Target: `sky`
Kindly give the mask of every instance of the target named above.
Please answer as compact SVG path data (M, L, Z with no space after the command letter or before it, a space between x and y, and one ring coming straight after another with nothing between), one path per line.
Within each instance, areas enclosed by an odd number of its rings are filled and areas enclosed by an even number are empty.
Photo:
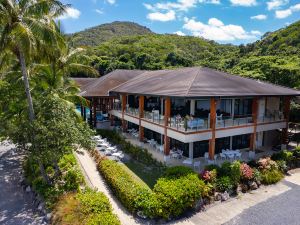
M260 39L264 33L282 28L300 19L300 0L63 0L63 3L71 5L65 14L60 18L64 32L68 33L72 33L105 23L109 23L115 21L131 21L150 28L153 32L160 33L174 33L180 35L187 35L201 37L221 43L242 44L250 43Z

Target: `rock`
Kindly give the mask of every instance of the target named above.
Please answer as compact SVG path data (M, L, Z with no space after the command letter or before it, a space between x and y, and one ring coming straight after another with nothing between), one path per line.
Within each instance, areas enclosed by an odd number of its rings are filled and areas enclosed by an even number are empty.
M225 191L222 195L221 193L221 201L226 201L230 198L229 194Z
M45 217L45 219L48 223L49 222L52 216L52 213L47 213Z
M204 201L202 198L198 200L195 205L194 208L196 211L200 211L204 206Z
M44 204L42 203L39 204L37 209L42 212L44 208Z
M222 197L222 194L218 192L215 192L214 195L214 200L217 201L221 201Z
M258 189L258 184L257 186L256 182L252 181L252 183L251 181L249 185L250 189L250 190L254 190Z
M31 193L31 187L29 186L27 186L25 190L25 191L29 193L30 191Z
M256 181L257 186L260 187L261 185L261 181L257 180L259 181Z
M247 184L240 184L241 188L241 190L244 194L245 193L249 190L249 188Z
M237 187L237 191L236 189L237 194L238 194L242 192L242 187L240 183Z

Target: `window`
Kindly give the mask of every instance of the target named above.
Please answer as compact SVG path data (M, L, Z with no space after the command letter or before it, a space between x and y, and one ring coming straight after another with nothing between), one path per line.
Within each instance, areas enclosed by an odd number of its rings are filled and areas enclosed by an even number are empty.
M232 148L235 149L239 149L248 148L250 145L250 134L246 134L242 135L239 135L231 137L233 138L232 143Z
M193 157L196 158L200 157L204 157L204 153L207 152L208 152L209 148L209 142L207 141L197 141L199 142L194 142L193 145Z
M252 114L252 99L237 99L235 100L234 115L236 117L243 117L248 116Z
M230 149L230 137L223 137L225 138L220 138L216 139L215 148L215 152L216 154L221 152L223 148L224 149Z

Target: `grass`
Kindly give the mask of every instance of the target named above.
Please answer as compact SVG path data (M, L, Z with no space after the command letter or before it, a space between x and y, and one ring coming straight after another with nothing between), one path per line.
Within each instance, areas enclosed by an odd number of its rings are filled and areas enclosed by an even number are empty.
M148 187L149 187L152 189L156 183L157 179L161 177L165 170L152 168L148 170L145 168L148 168L144 165L138 162L132 160L125 163L125 164L130 172L131 173L144 183L146 183Z

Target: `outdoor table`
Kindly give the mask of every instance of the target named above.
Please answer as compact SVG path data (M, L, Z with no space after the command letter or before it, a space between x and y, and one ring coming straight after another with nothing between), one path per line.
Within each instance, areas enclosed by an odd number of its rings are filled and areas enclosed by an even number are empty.
M100 145L105 147L109 147L109 143L101 143Z
M193 161L189 158L187 159L186 159L182 162L183 164L191 166L193 163Z

